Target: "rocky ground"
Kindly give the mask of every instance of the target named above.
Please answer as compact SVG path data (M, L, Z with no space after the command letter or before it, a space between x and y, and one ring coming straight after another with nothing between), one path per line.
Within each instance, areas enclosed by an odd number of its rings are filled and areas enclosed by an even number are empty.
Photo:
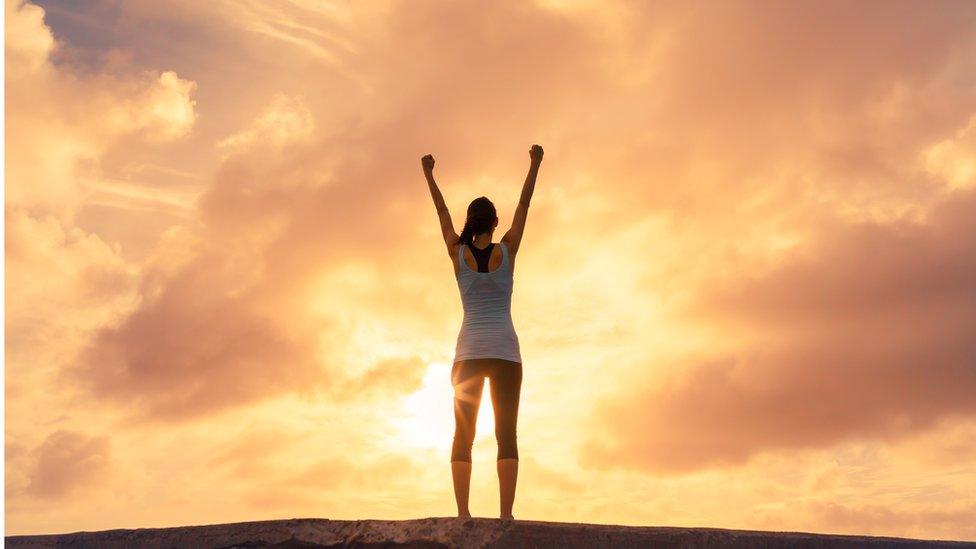
M761 548L799 548L976 547L976 542L923 540L901 538L721 529L717 528L643 527L521 520L507 521L485 518L462 519L452 518L426 518L411 520L367 520L291 519L180 527L127 529L42 535L6 536L6 546L20 548L34 547L111 548L134 547L159 548L245 548L265 547L288 548L384 548L401 547L424 548L502 548L642 548L653 547L686 548L722 547Z

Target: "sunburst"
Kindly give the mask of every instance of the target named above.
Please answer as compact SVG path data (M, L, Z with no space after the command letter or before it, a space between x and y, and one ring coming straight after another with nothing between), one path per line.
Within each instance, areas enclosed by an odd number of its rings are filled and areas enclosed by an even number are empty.
M428 367L423 379L420 389L404 398L403 405L405 412L396 423L400 440L409 446L449 451L453 441L455 422L453 409L454 405L455 389L451 382L451 365L444 363L431 363ZM494 434L494 419L491 407L489 389L486 381L479 409L476 428L476 441ZM472 379L464 383L471 383L476 380ZM466 398L473 398L469 395L462 395Z

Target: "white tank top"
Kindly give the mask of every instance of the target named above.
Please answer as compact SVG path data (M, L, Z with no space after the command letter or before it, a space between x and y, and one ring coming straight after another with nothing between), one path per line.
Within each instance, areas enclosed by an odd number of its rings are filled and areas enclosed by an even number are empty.
M511 318L511 300L513 289L513 276L507 247L504 242L499 242L502 253L502 263L496 270L488 272L480 272L471 269L464 259L464 244L458 246L459 271L457 279L464 313L464 317L457 341L454 361L481 358L498 358L521 363L519 341Z

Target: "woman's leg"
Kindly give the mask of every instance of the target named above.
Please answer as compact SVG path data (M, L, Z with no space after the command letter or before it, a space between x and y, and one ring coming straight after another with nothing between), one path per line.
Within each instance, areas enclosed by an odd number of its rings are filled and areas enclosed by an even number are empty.
M472 461L471 453L475 432L478 411L484 384L484 374L477 362L459 361L452 366L452 383L454 390L455 431L451 456L453 481L459 517L470 517L469 498Z
M463 461L451 461L454 488L458 511L458 518L470 518L471 516L468 501L470 490L470 483L472 468L472 463Z
M518 473L517 422L522 374L522 364L504 360L499 360L493 367L489 375L491 396L495 417L496 438L498 445L497 465L500 493L500 518L511 519Z
M512 511L514 502L515 490L517 482L518 468L518 458L503 458L497 460L497 471L499 480L500 496L500 519L514 519Z

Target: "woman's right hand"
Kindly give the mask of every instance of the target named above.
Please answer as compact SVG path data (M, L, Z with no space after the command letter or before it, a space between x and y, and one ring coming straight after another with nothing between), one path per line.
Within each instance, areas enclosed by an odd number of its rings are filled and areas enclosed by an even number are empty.
M424 172L431 172L433 169L435 161L431 154L428 154L422 157L422 164Z

